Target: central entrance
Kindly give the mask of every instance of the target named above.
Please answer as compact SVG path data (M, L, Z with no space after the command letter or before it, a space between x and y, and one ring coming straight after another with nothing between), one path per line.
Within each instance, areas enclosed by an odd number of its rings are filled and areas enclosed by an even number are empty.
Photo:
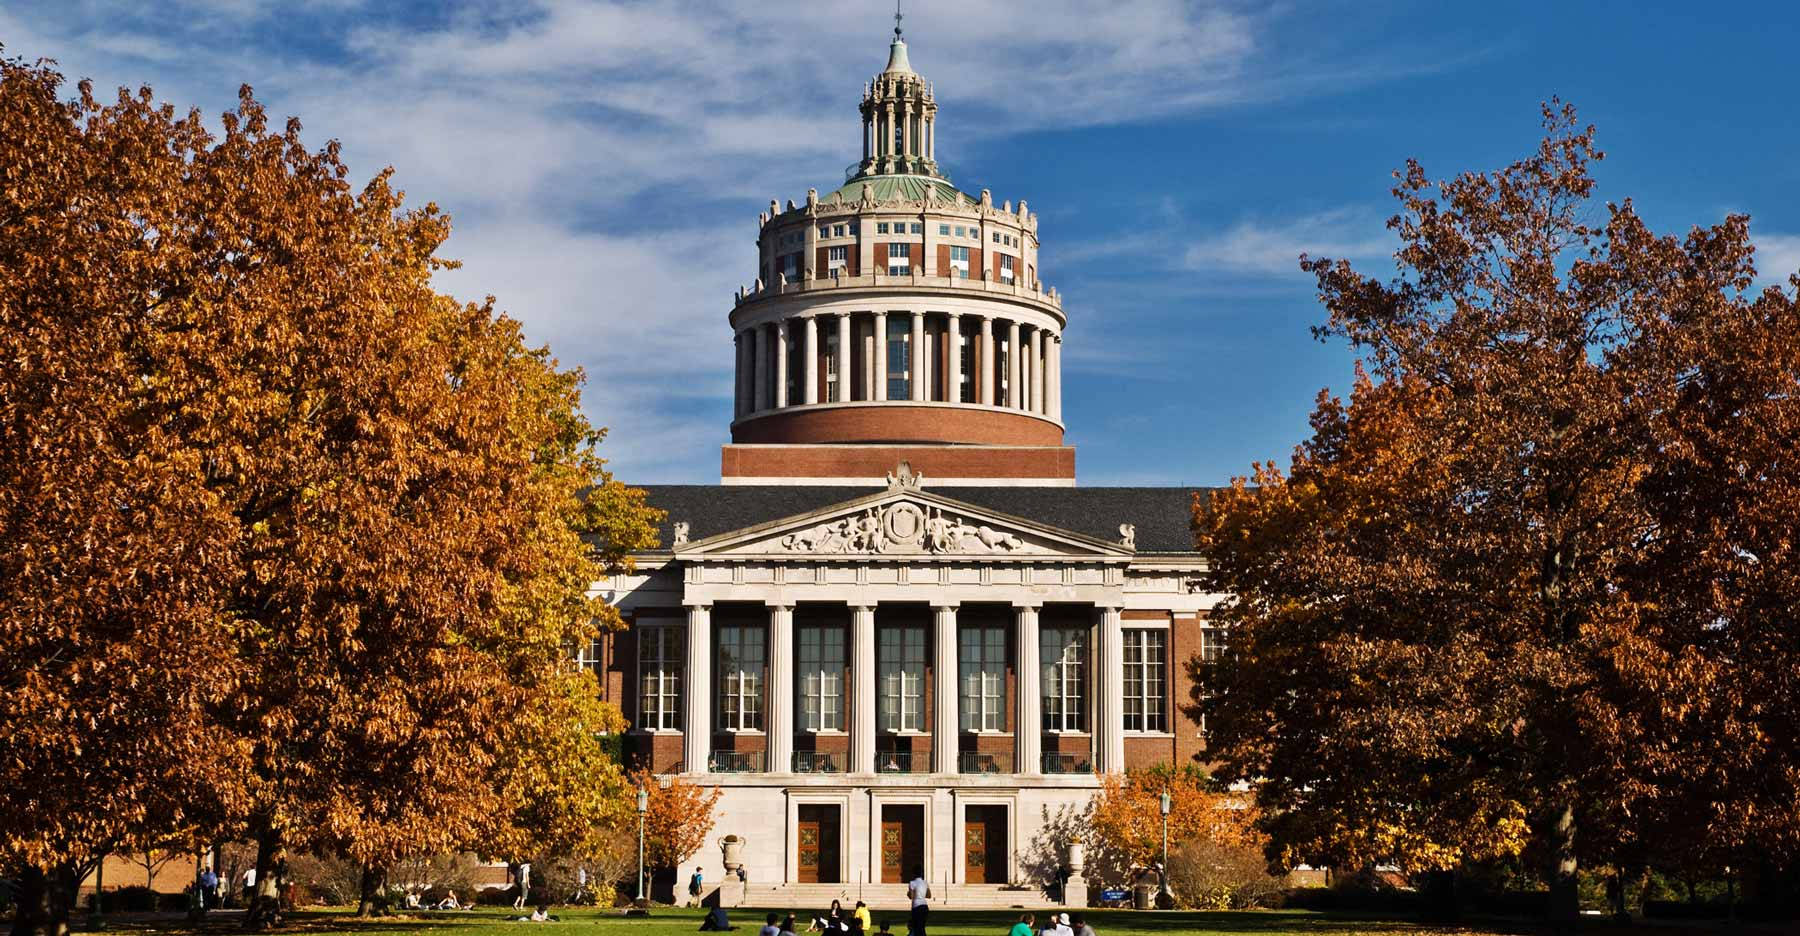
M973 884L1007 884L1008 878L1007 805L968 805L965 812L963 857L964 861L965 882Z
M924 833L924 805L883 805L882 810L880 849L880 882L885 883L907 883L914 870L922 865Z
M839 883L841 879L840 866L840 807L833 805L799 805L797 809L797 880L801 883Z

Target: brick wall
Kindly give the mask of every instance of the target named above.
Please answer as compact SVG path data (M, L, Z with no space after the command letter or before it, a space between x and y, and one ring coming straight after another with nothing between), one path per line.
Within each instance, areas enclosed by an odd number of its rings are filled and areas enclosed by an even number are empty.
M983 408L957 409L908 405L903 402L890 401L864 407L775 410L733 424L732 441L737 444L758 443L806 444L856 442L891 443L945 443L1023 446L1061 446L1063 429L1047 418L1016 411ZM941 401L942 393L933 393Z
M955 478L996 479L1027 478L1072 480L1075 476L1075 448L1067 446L1008 446L760 445L725 445L721 453L721 477L751 480L758 478L839 478L850 477L879 478L892 471L899 462L906 461L929 479Z

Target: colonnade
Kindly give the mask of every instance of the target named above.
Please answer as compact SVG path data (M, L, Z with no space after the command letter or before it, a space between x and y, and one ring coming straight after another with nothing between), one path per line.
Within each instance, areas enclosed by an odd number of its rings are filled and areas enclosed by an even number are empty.
M1060 422L1062 406L1062 340L1059 332L1028 323L967 312L866 312L814 313L746 327L736 333L735 419L789 406L847 402L948 402L975 403L1041 415ZM890 373L889 318L903 315L911 325L903 333L910 349L910 369ZM890 400L889 377L905 377L906 395ZM826 358L824 336L835 333L835 346ZM972 370L965 389L964 350L966 346ZM950 353L943 355L940 342L954 338ZM836 375L835 380L821 380L822 371ZM963 320L976 319L972 330Z
M1120 607L1095 607L1093 648L1088 685L1089 703L1093 716L1091 737L1094 766L1098 772L1121 772L1124 768L1123 674L1124 670L1122 616ZM712 675L713 631L710 604L687 605L687 658L683 750L686 773L706 773L712 757L715 694ZM876 770L877 706L876 605L850 605L850 669L849 774L873 774ZM766 770L789 773L794 753L794 604L769 604L768 610L768 659L766 695ZM1017 775L1042 774L1041 688L1039 609L1037 604L1014 604L1016 720L1012 727ZM943 675L959 673L958 604L932 605L934 698L931 733L934 774L959 772L960 710L960 679Z

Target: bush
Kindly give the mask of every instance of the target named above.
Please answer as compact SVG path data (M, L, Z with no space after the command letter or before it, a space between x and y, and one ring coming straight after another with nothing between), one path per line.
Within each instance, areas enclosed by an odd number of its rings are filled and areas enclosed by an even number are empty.
M1168 869L1170 888L1181 907L1192 909L1245 909L1278 906L1288 885L1287 877L1268 875L1261 849L1249 844L1227 844L1201 839L1187 842L1171 855Z
M145 886L132 885L109 892L107 902L108 908L115 912L138 913L158 910L161 895ZM182 905L185 908L185 897Z

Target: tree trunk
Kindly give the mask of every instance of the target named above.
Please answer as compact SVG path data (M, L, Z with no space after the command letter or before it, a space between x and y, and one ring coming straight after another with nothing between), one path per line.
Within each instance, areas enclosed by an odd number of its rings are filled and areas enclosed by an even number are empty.
M75 866L68 864L53 866L47 874L42 868L30 867L23 870L18 881L17 903L12 933L16 936L68 936L70 929L69 921L75 904L82 874Z
M250 900L242 928L248 930L267 930L280 922L279 896L273 874L276 858L281 845L281 836L266 818L257 821L252 829L257 845L254 892Z
M381 895L385 878L385 869L365 864L362 870L360 893L357 916L366 917L375 915Z
M1550 854L1551 865L1549 914L1551 923L1560 931L1572 930L1579 921L1578 860L1576 849L1576 818L1573 803L1565 801L1556 810L1551 831Z

